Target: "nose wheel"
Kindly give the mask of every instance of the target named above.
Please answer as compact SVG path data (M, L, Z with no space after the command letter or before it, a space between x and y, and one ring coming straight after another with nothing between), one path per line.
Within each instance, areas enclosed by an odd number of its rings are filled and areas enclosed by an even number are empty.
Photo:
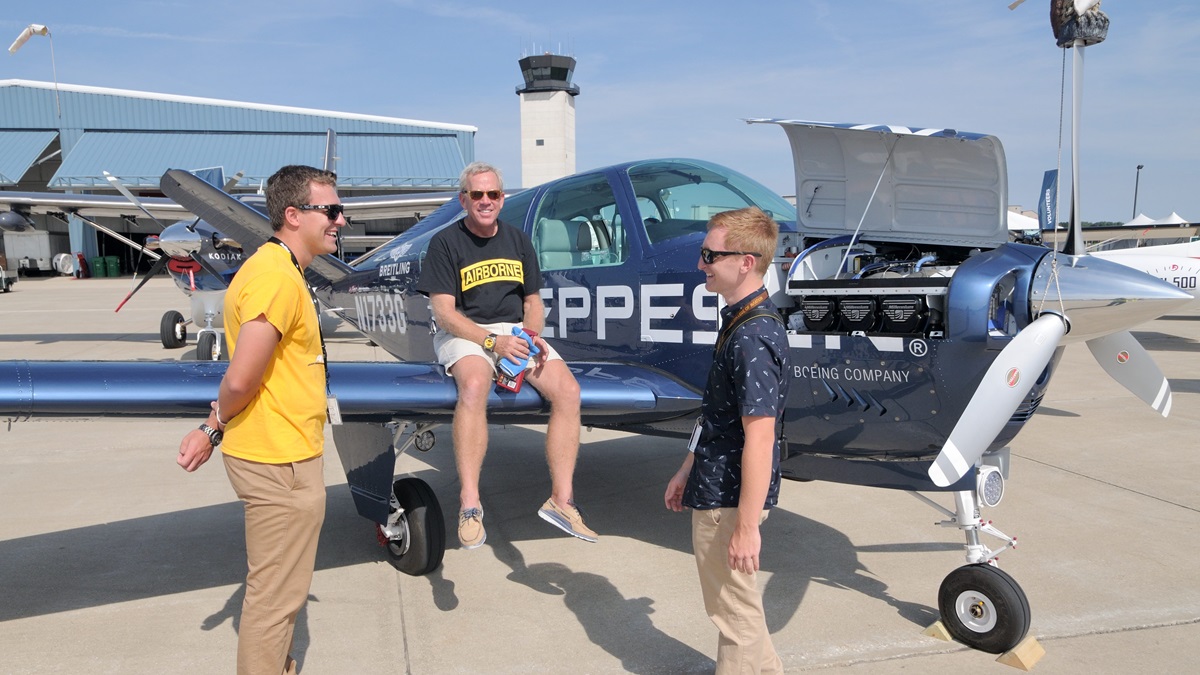
M163 314L160 324L160 341L166 349L175 349L185 346L187 337L187 323L181 313L173 309Z
M974 564L957 568L942 581L938 596L939 610L943 624L954 639L968 646L985 652L998 654L1014 648L1026 635L1030 626L1030 606L1024 593L1012 577L998 568L988 564Z

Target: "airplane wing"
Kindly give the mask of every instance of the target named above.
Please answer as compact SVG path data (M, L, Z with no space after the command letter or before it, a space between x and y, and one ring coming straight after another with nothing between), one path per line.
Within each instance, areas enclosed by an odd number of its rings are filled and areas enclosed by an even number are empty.
M439 192L435 193L425 193L348 197L342 199L346 214L355 220L372 220L389 218L412 217L418 218L422 217L441 205L456 198L456 192Z
M0 361L0 420L21 420L37 417L95 417L168 418L199 417L207 414L228 364L224 362L141 361L127 362ZM348 422L385 422L398 419L449 423L457 402L456 385L439 365L391 362L342 362L329 364L330 387L338 399L341 416ZM662 371L626 364L580 362L569 364L581 386L582 424L616 426L694 415L700 405L701 393ZM545 422L549 407L530 385L515 394L493 391L489 399L489 415L511 423Z
M103 194L72 194L0 191L0 210L16 211L27 215L34 214L74 213L91 218L102 217L144 217L143 213L124 196ZM371 220L408 217L422 217L439 206L457 197L454 192L438 192L354 197L347 197L342 200L348 216L356 220ZM163 197L139 197L138 199L155 218L163 222L191 219L195 214L171 199ZM265 210L265 199L256 195L238 195L243 199Z
M140 217L145 215L133 204L122 195L68 194L0 191L0 207L26 214L76 213L90 218L101 217ZM147 197L139 200L160 221L188 219L191 215L186 209L170 199Z

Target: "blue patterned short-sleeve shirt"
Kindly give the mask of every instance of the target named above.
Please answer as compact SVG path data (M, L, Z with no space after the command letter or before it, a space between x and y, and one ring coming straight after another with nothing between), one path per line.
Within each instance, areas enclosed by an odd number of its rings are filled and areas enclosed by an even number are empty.
M683 504L694 509L730 508L738 506L741 483L741 460L745 439L741 418L745 416L782 418L788 395L788 368L789 350L786 332L782 323L769 317L755 317L739 326L719 353L714 354L702 401L701 412L703 430L695 451L695 459L683 496ZM772 475L765 508L773 507L777 502L780 481L778 433L773 451ZM723 326L764 289L760 290L721 311ZM768 297L760 307L776 310Z

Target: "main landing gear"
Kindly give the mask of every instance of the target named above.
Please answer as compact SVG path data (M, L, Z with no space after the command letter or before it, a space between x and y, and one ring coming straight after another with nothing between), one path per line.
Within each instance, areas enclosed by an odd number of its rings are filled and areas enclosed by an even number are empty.
M410 477L394 481L388 525L377 525L377 534L381 544L385 545L391 564L406 575L421 576L434 571L441 564L445 549L445 525L438 501L432 489L422 480Z
M446 528L440 505L432 488L423 480L410 477L397 480L392 485L387 524L377 526L377 537L387 551L390 562L396 569L408 575L419 576L431 573L439 567L444 557ZM407 423L401 423L393 439L397 457L412 446L423 452L430 450L436 441L430 425ZM400 439L407 435L407 439L401 444Z
M957 568L942 581L938 596L938 605L941 622L954 639L974 649L997 654L1009 651L1018 645L1028 633L1031 622L1030 605L1023 591L1014 579L997 567L996 559L1003 551L1016 546L1016 539L1005 534L980 517L981 507L998 505L1003 489L1003 480L995 467L983 466L978 473L979 490L954 492L956 510L951 512L921 494L911 493L950 518L937 524L962 530L966 538L967 565ZM985 533L1005 541L1004 545L993 551L981 542L980 533Z
M203 329L197 334L196 351L196 361L220 361L225 354L224 338L214 330L210 329Z

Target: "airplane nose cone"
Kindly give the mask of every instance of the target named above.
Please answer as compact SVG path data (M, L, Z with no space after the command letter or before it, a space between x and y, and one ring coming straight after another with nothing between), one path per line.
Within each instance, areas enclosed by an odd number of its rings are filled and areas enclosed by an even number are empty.
M1062 342L1077 342L1122 331L1152 320L1192 301L1192 296L1166 281L1125 266L1093 256L1058 256L1046 255L1039 264L1033 280L1031 298L1034 311L1065 309L1071 329ZM1056 270L1059 279L1052 278Z
M170 256L180 258L185 258L201 249L201 236L189 227L190 222L182 221L171 225L164 229L159 238L159 247Z

